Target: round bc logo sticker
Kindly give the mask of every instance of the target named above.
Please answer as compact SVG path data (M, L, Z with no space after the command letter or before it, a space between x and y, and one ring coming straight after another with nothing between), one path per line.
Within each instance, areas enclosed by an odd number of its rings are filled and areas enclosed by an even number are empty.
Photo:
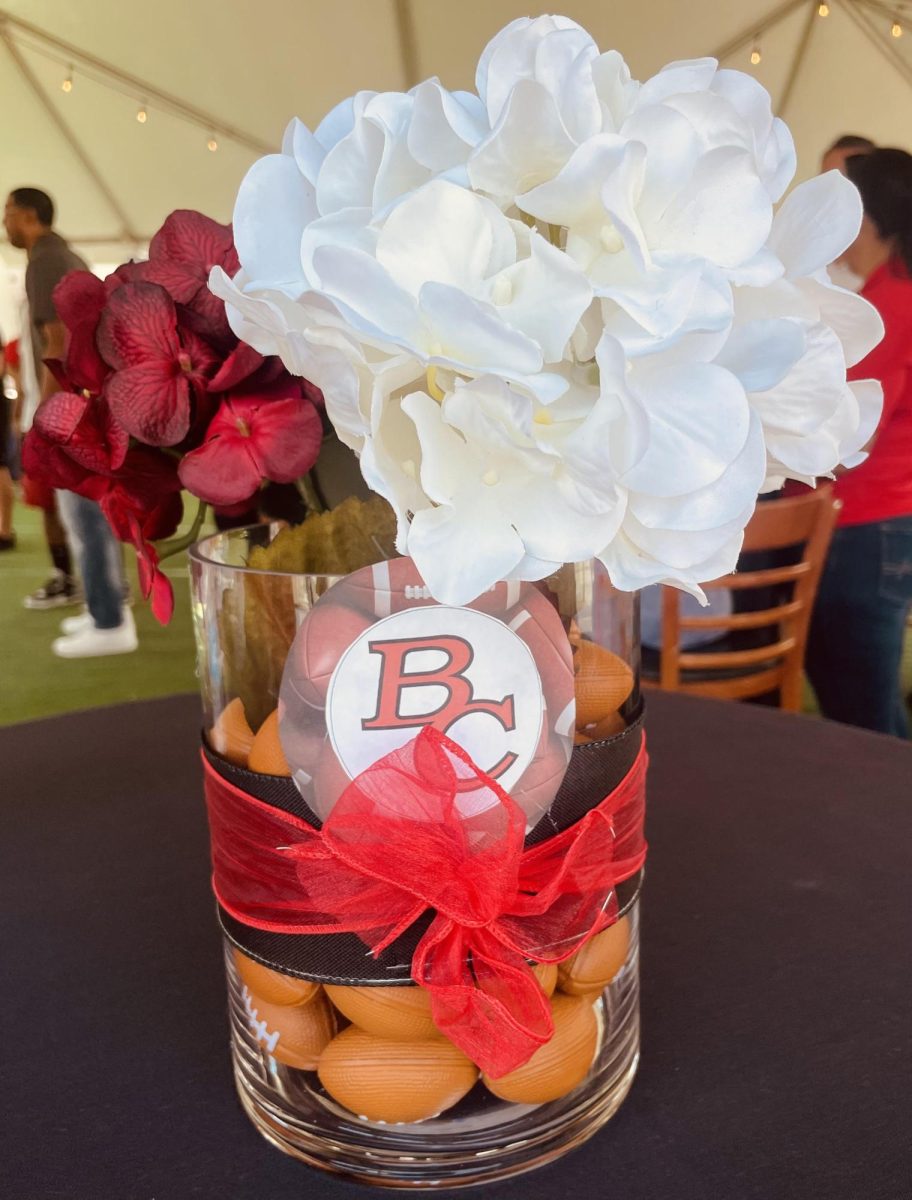
M279 738L295 784L311 811L324 821L351 779L418 735L430 723L450 737L524 809L530 829L548 809L562 781L572 751L575 728L574 670L570 644L561 618L550 598L533 584L501 581L463 609L440 605L430 595L411 559L399 558L357 571L331 587L304 617L286 660L279 698Z
M351 778L387 754L414 738L423 726L431 724L459 744L481 768L508 791L517 783L535 756L540 740L544 708L541 681L530 650L517 634L496 618L472 609L435 605L403 610L371 625L347 648L331 676L326 703L326 727L335 756Z

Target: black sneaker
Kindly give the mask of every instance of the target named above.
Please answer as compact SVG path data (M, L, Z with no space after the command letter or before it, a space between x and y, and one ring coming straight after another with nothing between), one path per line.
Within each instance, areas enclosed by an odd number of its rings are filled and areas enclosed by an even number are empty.
M76 580L57 571L46 583L24 598L23 603L26 608L32 610L40 610L84 604L84 594L81 584Z
M17 542L16 533L12 533L9 535L0 535L0 552L15 549Z

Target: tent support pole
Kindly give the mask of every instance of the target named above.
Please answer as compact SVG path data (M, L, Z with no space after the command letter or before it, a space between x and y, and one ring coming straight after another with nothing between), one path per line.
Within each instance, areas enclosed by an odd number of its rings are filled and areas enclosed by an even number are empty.
M777 111L779 117L784 118L809 49L817 19L817 0L808 0L808 13L805 25L780 98Z
M411 0L394 0L395 21L405 84L404 90L409 90L420 82L419 55Z
M855 4L848 4L843 7L845 12L874 47L900 74L908 85L912 86L912 69L902 56L874 27L868 14Z

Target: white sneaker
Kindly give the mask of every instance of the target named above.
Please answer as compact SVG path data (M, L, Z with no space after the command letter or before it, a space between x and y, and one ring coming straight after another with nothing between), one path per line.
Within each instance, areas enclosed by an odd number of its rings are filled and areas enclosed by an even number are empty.
M87 608L80 613L63 619L60 626L61 632L65 635L70 635L78 632L85 628L94 627L94 622Z
M99 629L93 624L83 627L72 633L56 639L52 644L52 652L60 658L76 658L95 657L128 653L137 650L138 640L133 616L129 610L124 610L122 625L111 629Z

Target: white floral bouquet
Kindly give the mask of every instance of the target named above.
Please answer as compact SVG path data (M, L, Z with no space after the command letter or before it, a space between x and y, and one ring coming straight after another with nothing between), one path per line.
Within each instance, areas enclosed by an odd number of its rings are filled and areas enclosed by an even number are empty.
M620 590L670 582L701 596L699 584L732 570L758 493L858 463L880 415L878 383L846 383L846 374L883 336L879 316L863 299L831 285L825 269L855 239L862 208L854 186L835 171L802 184L776 210L797 166L792 138L755 79L706 59L673 63L642 84L634 80L618 52L602 53L582 27L560 16L515 20L489 43L477 64L477 93L449 92L434 78L405 93L361 92L335 107L313 132L292 120L280 152L257 161L240 187L233 223L241 270L233 279L216 267L210 281L239 337L321 387L337 434L359 455L364 478L397 512L399 551L411 556L437 599L462 605L500 579L539 580L567 562L599 558Z

